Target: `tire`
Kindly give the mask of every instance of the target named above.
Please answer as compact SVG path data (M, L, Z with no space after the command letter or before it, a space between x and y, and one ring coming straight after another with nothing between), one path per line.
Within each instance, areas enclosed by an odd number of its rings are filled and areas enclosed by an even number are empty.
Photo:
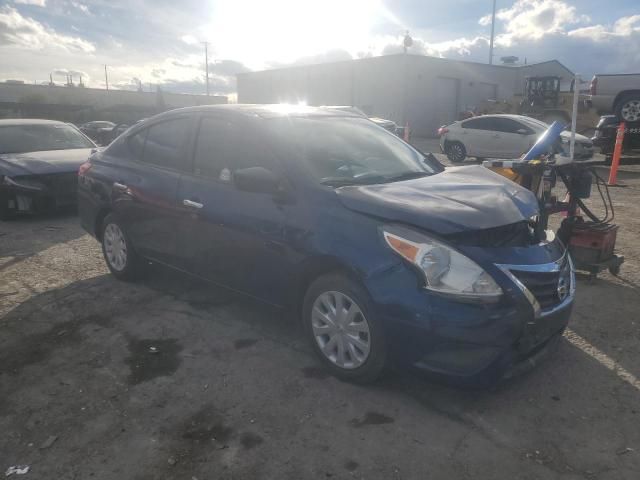
M142 271L142 260L135 251L124 228L115 214L108 214L103 221L101 233L101 240L103 255L106 263L109 269L114 276L119 279L128 281L138 279Z
M305 333L319 359L333 375L343 380L359 383L369 383L380 377L387 365L387 348L382 325L377 317L370 297L361 285L341 274L335 273L319 277L309 287L304 298L302 315ZM343 310L347 316L351 311L351 321L346 317L335 316L338 310Z
M640 121L640 93L626 94L618 101L614 107L614 112L617 118L626 122L636 122Z
M466 149L461 142L454 141L447 144L446 149L446 154L449 160L453 163L461 163L465 160L466 156Z

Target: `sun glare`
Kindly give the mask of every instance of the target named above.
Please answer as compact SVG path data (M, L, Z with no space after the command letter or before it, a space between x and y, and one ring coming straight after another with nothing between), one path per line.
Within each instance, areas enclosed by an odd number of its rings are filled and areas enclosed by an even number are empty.
M208 27L199 34L211 41L213 48L222 52L230 58L243 58L251 68L264 67L264 58L280 62L292 62L302 57L317 55L333 49L347 50L351 55L367 48L372 28L380 21L397 23L396 19L384 8L380 0L326 0L313 2L297 0L273 0L266 2L251 0L223 0L215 4Z

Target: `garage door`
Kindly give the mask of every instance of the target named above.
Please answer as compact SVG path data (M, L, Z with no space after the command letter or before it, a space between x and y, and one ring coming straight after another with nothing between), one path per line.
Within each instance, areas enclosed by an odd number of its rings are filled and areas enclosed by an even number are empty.
M457 119L458 113L459 79L440 77L436 77L435 97L435 109L436 129L442 125L452 123Z

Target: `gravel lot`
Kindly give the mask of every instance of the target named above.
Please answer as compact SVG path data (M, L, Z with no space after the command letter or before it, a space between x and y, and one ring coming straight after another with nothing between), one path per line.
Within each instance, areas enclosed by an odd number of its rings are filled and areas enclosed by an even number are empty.
M640 169L630 166L619 176L628 186L612 190L620 232L617 246L627 259L619 279L604 273L592 283L581 277L570 331L547 361L532 372L491 391L458 390L398 371L374 386L354 386L329 377L319 367L295 325L278 312L157 267L144 283L121 283L107 274L97 242L82 231L74 215L22 219L0 225L0 474L13 465L30 465L24 479L295 479L308 478L343 479L630 479L640 479L640 180Z

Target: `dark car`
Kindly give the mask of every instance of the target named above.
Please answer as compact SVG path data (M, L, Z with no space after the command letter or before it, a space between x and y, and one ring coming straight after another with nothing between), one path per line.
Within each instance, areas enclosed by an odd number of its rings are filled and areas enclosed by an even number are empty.
M600 117L599 121L596 127L594 135L591 140L595 146L600 148L602 154L609 156L613 153L615 145L617 130L620 122L615 115L605 115ZM623 142L623 153L628 153L632 151L640 151L640 122L627 122L626 127L625 136Z
M75 205L77 198L77 174L79 166L85 162L96 145L73 125L57 121L43 120L17 119L15 120L0 120L0 219L7 219L16 214L51 210Z
M278 307L289 308L302 319L306 334L322 362L338 377L361 381L372 380L392 361L470 381L496 379L511 367L541 352L567 326L574 295L573 267L561 241L537 237L533 223L539 209L533 193L478 165L445 170L396 137L356 115L319 108L279 106L224 105L181 109L161 114L131 128L104 150L94 154L82 168L79 183L81 225L101 242L107 266L118 279L134 278L149 260L189 273Z
M112 131L118 126L114 123L109 121L93 121L82 124L79 128L82 132L100 145L107 145L112 139Z

